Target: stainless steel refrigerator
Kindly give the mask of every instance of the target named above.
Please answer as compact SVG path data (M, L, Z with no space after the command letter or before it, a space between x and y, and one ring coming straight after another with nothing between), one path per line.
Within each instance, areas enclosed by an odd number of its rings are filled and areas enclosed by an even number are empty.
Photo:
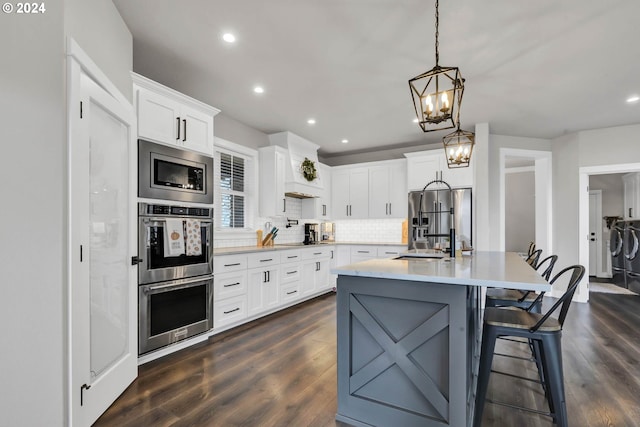
M471 188L457 189L430 189L423 191L411 191L408 196L408 219L410 226L408 241L408 249L443 249L449 247L451 236L451 229L455 229L455 240L460 242L463 248L472 246L472 193Z

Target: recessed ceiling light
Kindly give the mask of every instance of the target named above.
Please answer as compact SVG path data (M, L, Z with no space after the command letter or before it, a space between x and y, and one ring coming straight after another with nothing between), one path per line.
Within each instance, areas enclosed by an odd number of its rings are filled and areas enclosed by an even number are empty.
M316 122L316 120L312 118L311 118L307 120L307 123L311 125L315 124Z
M349 142L348 139L343 139L340 141L344 144L348 143Z
M413 123L418 123L419 122L418 118L414 118L413 121Z
M226 42L231 43L235 42L236 39L234 35L230 33L225 33L222 38Z
M640 101L640 96L636 95L632 95L634 96L630 96L626 101L628 103L634 103Z
M255 86L253 90L254 90L255 93L260 94L264 93L264 88L260 86Z

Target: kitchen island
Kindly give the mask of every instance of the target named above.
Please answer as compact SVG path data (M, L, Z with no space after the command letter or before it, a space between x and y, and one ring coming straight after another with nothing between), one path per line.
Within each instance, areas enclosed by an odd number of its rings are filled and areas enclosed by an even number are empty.
M490 252L476 252L473 256L454 258L405 257L370 260L333 269L331 273L338 274L337 298L338 394L337 420L358 426L468 426L472 423L475 399L475 383L479 358L481 317L480 287L499 287L538 291L550 291L550 285L516 253Z

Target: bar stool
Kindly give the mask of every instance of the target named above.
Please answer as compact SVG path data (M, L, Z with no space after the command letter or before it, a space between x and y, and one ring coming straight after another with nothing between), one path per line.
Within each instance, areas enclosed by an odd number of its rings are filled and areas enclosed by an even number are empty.
M541 303L544 292L537 294L530 291L524 291L512 289L491 288L486 291L485 304L486 307L496 307L513 306L525 309L530 309L529 311L541 313ZM535 269L538 271L543 270L541 275L545 280L549 281L554 267L558 257L557 255L550 255L538 263Z
M565 274L571 274L567 289L560 299L543 315L513 307L503 308L487 308L484 313L483 330L474 419L474 427L481 427L483 412L496 343L496 339L500 337L519 337L531 341L535 349L537 361L542 368L540 375L543 379L545 392L549 406L550 413L546 413L528 408L519 408L525 410L551 416L559 427L564 427L568 426L564 389L561 344L562 327L574 294L585 272L584 266L574 265L561 270L551 281L552 284ZM492 403L518 408L516 405L507 404L488 400ZM560 313L557 319L550 316L560 307Z
M537 266L540 255L541 257L542 250L540 249L536 249L538 250L534 250L531 254L529 254L525 261L531 266L535 269Z

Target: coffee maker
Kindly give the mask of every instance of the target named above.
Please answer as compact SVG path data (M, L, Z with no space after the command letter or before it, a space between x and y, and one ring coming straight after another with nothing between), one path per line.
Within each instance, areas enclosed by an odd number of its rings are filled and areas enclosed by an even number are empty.
M318 243L319 224L315 223L304 223L305 231L304 244L309 245Z

